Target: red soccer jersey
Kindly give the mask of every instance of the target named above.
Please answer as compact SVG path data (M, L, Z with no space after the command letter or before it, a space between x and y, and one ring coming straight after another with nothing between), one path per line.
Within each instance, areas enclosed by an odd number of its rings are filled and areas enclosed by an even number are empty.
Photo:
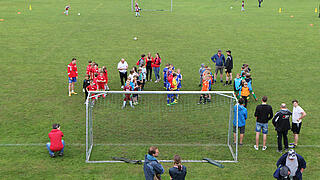
M61 141L63 136L64 136L62 132L63 131L61 131L57 129L52 129L50 133L48 135L50 139L50 144L51 142L50 149L53 151L60 151L63 147L62 141Z
M99 78L95 77L93 79L93 84L97 85L95 84L97 84L97 79Z
M104 73L103 73L106 81L105 84L109 83L108 82L108 76L107 71L106 69Z
M104 74L103 76L99 75L97 78L97 83L99 87L104 87L104 85L106 81L105 76L104 78Z
M97 86L95 85L89 85L87 88L88 91L96 91L97 90Z
M78 75L77 67L76 64L70 63L68 66L67 70L68 74L68 77L73 78L73 77L77 77Z
M91 69L91 65L88 65L86 69L86 74L90 75Z
M131 91L131 87L128 83L125 87L124 85L124 89L123 87L124 91Z
M161 62L161 58L155 58L154 60L153 67L160 67Z

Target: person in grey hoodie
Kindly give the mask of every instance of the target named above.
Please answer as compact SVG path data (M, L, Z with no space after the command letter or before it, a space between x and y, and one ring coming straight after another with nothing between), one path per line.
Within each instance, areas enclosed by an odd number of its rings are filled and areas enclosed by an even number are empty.
M151 146L148 151L148 153L149 154L145 155L144 168L143 166L145 178L147 180L154 180L154 178L158 178L156 179L161 180L161 174L165 173L164 172L164 169L162 165L160 163L156 158L159 154L159 150L157 147L153 146Z

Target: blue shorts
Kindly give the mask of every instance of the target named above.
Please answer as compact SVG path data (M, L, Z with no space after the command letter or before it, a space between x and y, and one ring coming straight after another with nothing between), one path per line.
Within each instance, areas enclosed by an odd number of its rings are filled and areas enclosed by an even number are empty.
M69 81L69 83L76 82L77 80L77 78L75 77L71 77L73 78L68 77Z
M256 132L261 132L261 129L263 134L268 134L268 123L262 123L256 122Z

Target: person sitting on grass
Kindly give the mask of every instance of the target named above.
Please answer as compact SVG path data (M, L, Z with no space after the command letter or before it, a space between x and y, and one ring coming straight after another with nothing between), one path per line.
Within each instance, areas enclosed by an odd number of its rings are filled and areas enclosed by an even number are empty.
M174 167L173 167L169 169L169 173L171 178L171 180L185 180L185 177L187 173L187 171L186 167L181 164L181 157L179 155L175 155L174 158Z
M153 180L158 179L156 180L161 180L161 174L165 173L164 172L164 168L156 158L159 154L159 150L157 147L153 146L151 146L148 151L148 153L149 154L145 155L145 159L143 168L144 170L145 180Z
M57 151L59 156L63 156L63 155L65 144L63 139L62 141L62 137L65 135L60 130L60 124L53 124L53 128L48 135L50 139L50 143L49 141L46 145L49 152L50 157L54 158L56 156L55 153Z
M235 145L237 140L236 135L237 119L238 117L238 127L240 131L240 140L239 144L240 146L243 145L243 140L245 131L245 127L247 116L247 109L243 106L244 102L244 99L242 98L241 97L238 101L239 104L235 105L234 108L234 112L233 129L234 139L234 143Z

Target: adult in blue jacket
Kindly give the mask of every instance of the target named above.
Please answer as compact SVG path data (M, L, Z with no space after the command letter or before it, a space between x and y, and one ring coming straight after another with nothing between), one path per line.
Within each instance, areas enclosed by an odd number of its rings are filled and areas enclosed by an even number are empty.
M223 82L223 74L225 63L225 56L222 54L220 49L219 49L217 54L213 55L211 58L211 60L215 63L215 67L214 82L216 82L216 79L218 71L220 71L220 82Z
M274 173L273 177L279 179L283 178L281 176L280 170L281 172L281 167L288 167L289 171L290 172L289 177L292 177L293 180L302 180L302 174L304 170L306 167L306 163L303 157L295 152L292 148L291 150L281 156L277 162L277 164L276 164L278 168L277 169Z
M148 180L154 180L155 177L160 180L161 178L161 174L165 173L164 172L164 169L162 165L160 164L156 158L159 154L159 151L157 147L153 146L151 146L148 151L148 153L149 154L145 155L144 168L143 166L144 170L145 179Z
M234 139L234 143L236 143L236 135L237 119L238 116L238 127L240 131L240 140L239 145L243 145L243 140L245 131L245 127L247 116L247 110L244 106L244 99L242 98L241 97L238 101L239 104L234 106L234 112L233 129Z

